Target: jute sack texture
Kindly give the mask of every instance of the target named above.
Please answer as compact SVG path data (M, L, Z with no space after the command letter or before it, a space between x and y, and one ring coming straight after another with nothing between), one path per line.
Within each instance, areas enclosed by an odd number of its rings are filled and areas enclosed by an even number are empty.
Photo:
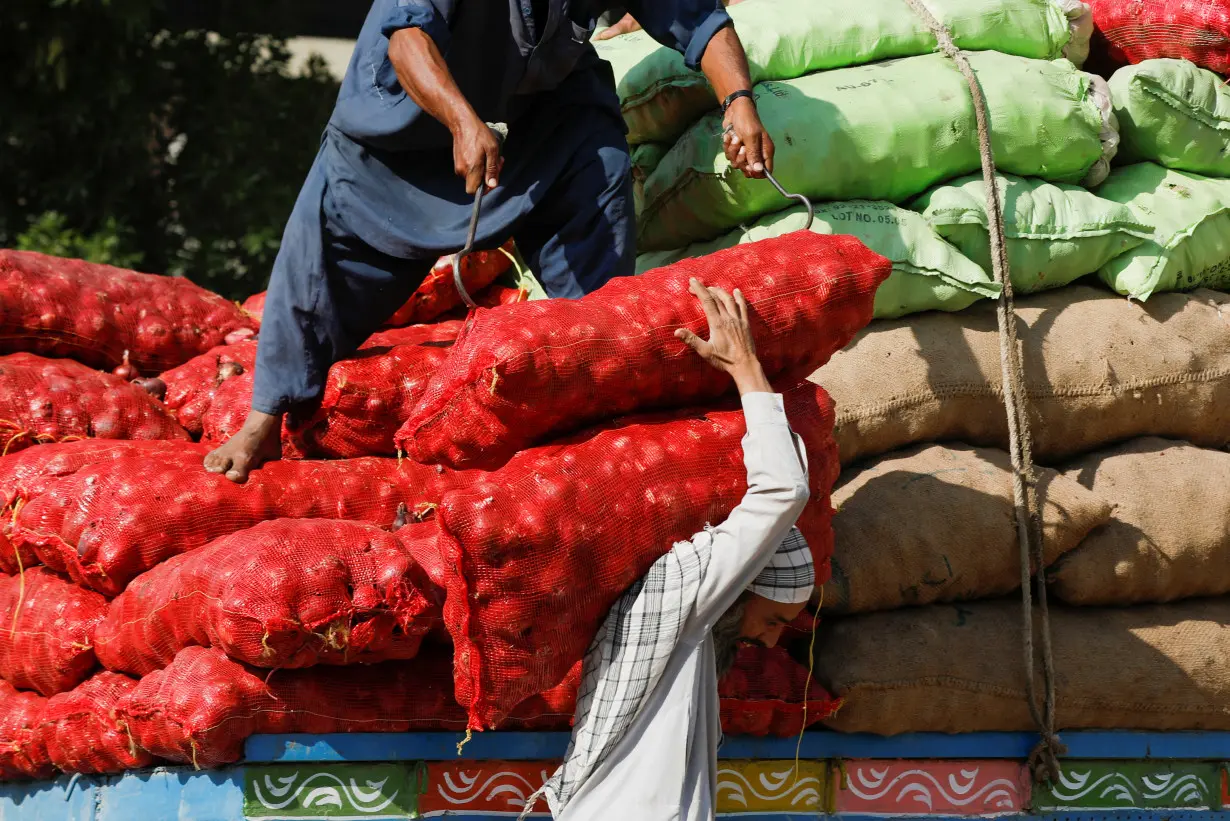
M1037 729L1028 709L1022 654L1022 617L1020 601L1007 600L956 605L938 605L831 620L820 628L816 650L818 681L831 692L845 699L843 709L823 723L832 730L890 735L912 732L1024 731ZM1056 679L1057 729L1230 730L1230 599L1218 598L1173 604L1114 609L1051 607L1051 619ZM1041 693L1041 663L1036 666Z
M1183 439L1204 447L1222 447L1230 437L1230 295L1203 289L1186 294L1162 294L1141 305L1098 289L1075 286L1016 301L1036 459L1051 463L1116 442L1147 435ZM931 314L873 324L809 378L827 389L837 404L836 434L843 464L918 443L950 440L1006 448L1009 440L1002 400L999 340L993 304L985 303L957 315Z
M864 612L941 602L989 598L1010 593L1020 587L1019 549L1014 521L1010 455L996 449L931 445L892 454L843 475L833 493L835 543L831 579L823 586L823 611L834 613ZM1110 519L1110 505L1074 480L1047 468L1038 469L1047 565L1078 545L1090 531Z
M874 318L895 318L928 310L959 311L981 299L998 297L1000 288L983 269L966 258L955 248L939 236L921 215L886 202L866 201L850 201L816 205L810 231L819 234L847 234L857 237L871 250L889 259L892 264L892 274L875 292ZM789 233L807 226L807 213L801 205L763 218L747 228L739 228L713 241L692 244L682 249L641 254L637 258L637 274L688 258L705 256L727 248Z
M1186 443L1155 438L1144 438L1083 458L1066 469L1064 476L1083 485L1116 506L1112 520L1093 532L1076 550L1061 558L1049 573L1051 587L1061 600L1078 605L1115 605L1156 602L1230 593L1230 453L1196 447Z

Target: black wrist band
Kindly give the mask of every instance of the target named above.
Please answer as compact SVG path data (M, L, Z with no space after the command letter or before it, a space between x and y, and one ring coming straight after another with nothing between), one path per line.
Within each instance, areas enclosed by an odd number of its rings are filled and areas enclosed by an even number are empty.
M754 95L751 90L743 89L734 92L727 96L723 102L721 108L723 114L725 114L732 103L737 99L745 97L754 101Z

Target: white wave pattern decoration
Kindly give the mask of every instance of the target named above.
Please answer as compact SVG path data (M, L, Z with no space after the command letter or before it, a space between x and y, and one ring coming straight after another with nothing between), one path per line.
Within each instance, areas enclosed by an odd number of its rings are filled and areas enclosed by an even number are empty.
M813 776L804 776L796 778L794 768L790 767L783 771L765 772L760 773L756 784L751 783L744 775L736 770L720 768L718 772L717 797L719 802L725 801L746 808L751 798L776 805L786 803L798 809L813 809L819 807L821 798L820 792L822 785L819 779Z
M876 801L891 795L897 803L915 802L929 811L934 810L937 796L949 806L957 807L978 806L988 810L1014 811L1019 805L1019 786L1010 779L998 778L981 785L978 784L979 768L965 769L948 776L945 783L930 773L920 769L912 769L897 773L890 778L891 769L869 766L855 767L850 775L848 789L857 797L866 801Z
M540 774L542 779L537 786L520 774L509 771L499 771L483 779L484 773L480 770L469 772L445 773L437 792L443 800L454 806L467 805L481 801L489 803L503 803L519 812L524 806L529 796L551 776L545 769Z
M1126 775L1118 772L1106 773L1095 778L1093 771L1067 769L1060 773L1059 783L1053 790L1053 797L1060 802L1073 803L1092 796L1130 808L1147 805L1154 806L1161 804L1190 809L1208 809L1212 804L1204 784L1198 776L1190 774L1160 773L1142 776L1139 785Z
M383 790L388 778L377 781L366 781L361 788L353 778L348 783L328 772L317 772L300 781L299 773L284 777L273 778L268 775L254 784L254 792L257 799L264 808L271 810L284 809L302 798L300 805L304 808L333 806L340 808L349 806L359 813L373 815L382 811L396 799L397 792L385 797Z

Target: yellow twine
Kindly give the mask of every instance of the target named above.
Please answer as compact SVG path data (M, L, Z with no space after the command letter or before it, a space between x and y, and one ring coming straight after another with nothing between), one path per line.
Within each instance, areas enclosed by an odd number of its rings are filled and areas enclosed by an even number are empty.
M807 726L807 719L809 698L808 698L810 683L813 678L816 628L818 624L819 614L824 598L824 587L821 585L819 601L816 606L813 618L809 648L808 671L803 692L803 720L796 746L794 761L794 773L796 786L798 780L801 745Z
M468 726L463 740L456 745L458 756L461 756L464 746L470 742L472 738L472 730Z

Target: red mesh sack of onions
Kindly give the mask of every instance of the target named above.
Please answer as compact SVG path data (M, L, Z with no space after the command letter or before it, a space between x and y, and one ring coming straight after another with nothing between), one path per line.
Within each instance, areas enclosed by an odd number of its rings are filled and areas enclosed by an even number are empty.
M734 665L719 683L720 709L723 731L728 734L789 737L798 735L807 727L834 714L841 705L841 700L833 697L809 674L808 668L798 662L783 648L742 647L739 651Z
M890 274L890 263L853 237L820 235L801 231L685 261L635 277L617 278L580 300L543 300L481 311L468 321L448 360L397 437L397 445L415 461L456 467L494 469L524 447L600 419L644 409L678 407L711 400L731 390L730 378L708 365L673 334L683 326L703 335L707 323L698 300L687 292L691 277L727 290L741 289L749 305L757 352L768 376L802 378L821 365L871 319L875 290Z
M345 521L281 519L223 537L189 553L173 557L135 579L111 605L93 637L100 662L109 669L140 676L169 665L179 650L192 645L221 648L232 659L259 667L294 668L324 663L340 665L412 658L440 612L431 587L394 535L373 525Z
M141 747L160 757L205 768L234 762L243 756L243 742L254 733L304 733L391 732L461 730L467 719L452 695L451 656L447 648L436 648L414 660L353 667L326 667L272 672L252 669L229 659L217 648L186 647L167 668L147 675L117 709L118 718ZM527 701L507 724L509 729L558 729L567 727L576 680L575 674L558 689ZM569 712L551 712L558 707Z
M37 731L47 699L35 693L16 690L6 681L0 679L0 779L6 780L50 778L56 771L48 758L46 750L37 735Z
M235 377L252 372L255 366L257 344L256 340L245 340L235 344L219 346L190 360L182 365L159 375L156 380L143 380L148 390L162 399L165 405L175 416L180 425L191 434L199 437L203 431L203 419L224 382Z
M734 405L724 410L674 412L619 420L561 443L524 452L499 471L472 476L464 487L444 495L435 517L440 537L406 544L423 568L433 568L433 582L447 590L443 616L456 648L456 689L459 702L468 708L473 729L495 726L523 699L557 685L581 656L614 600L676 542L725 519L747 489L741 446L746 422ZM818 578L827 579L832 542L829 494L840 468L833 436L833 405L824 390L807 382L785 395L788 419L807 447L812 498L798 524L816 557Z
M72 689L85 679L97 663L92 641L94 627L104 619L107 603L102 596L72 584L45 568L37 567L20 575L0 579L0 676L16 687L49 696Z
M175 367L223 342L230 333L254 330L258 325L232 302L181 278L151 275L109 266L27 252L0 250L0 352L29 352L49 356L68 357L98 368L111 369L121 364L127 351L131 365L144 375Z
M179 454L185 449L181 441L126 441L87 439L27 449L0 459L0 571L12 575L42 562L30 546L14 544L9 538L16 513L26 502L42 493L50 483L88 465L135 455L157 456Z
M283 430L283 458L353 458L367 455L395 455L394 435L418 401L432 376L447 358L448 353L462 326L458 320L382 331L372 335L353 356L332 365L321 398L314 405L296 409L287 417ZM230 380L218 388L202 419L203 441L213 444L224 442L240 429L250 410L254 373L249 372Z
M135 456L87 466L50 484L46 491L21 507L9 536L15 545L31 547L47 566L66 573L78 583L109 596L117 596L133 578L175 555L193 550L217 538L278 518L346 519L389 527L397 520L399 508L415 509L438 501L455 475L402 460L370 458L327 462L275 461L252 473L243 485L204 470L201 461L209 446L185 444L183 453L152 458Z
M1185 59L1223 75L1230 75L1230 2L1222 0L1087 0L1092 7L1095 29L1093 44L1094 53L1111 67L1156 58L1176 58Z
M24 352L0 357L0 456L34 445L86 438L137 440L190 440L188 433L178 425L164 406L143 389L112 374L101 372L70 359L48 359Z
M154 757L134 744L115 716L116 706L139 684L136 680L116 673L101 671L70 691L55 695L46 702L35 732L36 744L45 750L49 761L57 768L67 773L99 774L114 773L154 765Z
M412 296L386 323L390 328L429 322L464 304L455 286L453 265L454 257L450 255L440 258ZM474 252L465 257L462 264L462 281L467 291L472 297L490 286L497 278L511 267L513 242L509 241L502 249Z

